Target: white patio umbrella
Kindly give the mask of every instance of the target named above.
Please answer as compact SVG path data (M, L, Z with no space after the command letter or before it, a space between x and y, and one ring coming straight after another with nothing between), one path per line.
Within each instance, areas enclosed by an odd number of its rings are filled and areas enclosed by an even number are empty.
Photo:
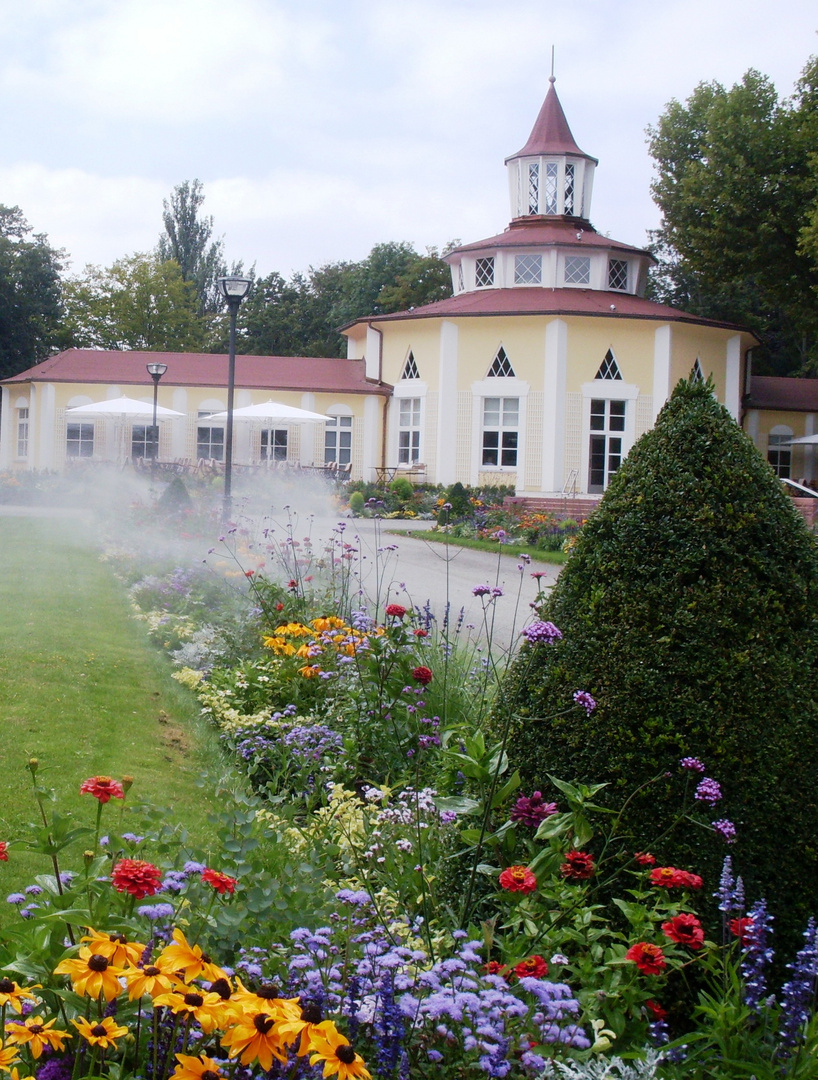
M818 434L815 434L792 439L787 442L779 445L793 446L794 445L818 445Z
M125 423L137 419L147 419L152 421L154 408L153 403L136 400L125 396L87 404L66 409L66 416L101 418L113 417L120 419L120 461L124 461L127 456L125 449ZM157 420L183 416L183 413L157 405L156 410Z
M270 400L266 402L234 409L233 413L234 419L247 420L263 420L289 422L325 422L333 418L328 416ZM226 420L228 413L224 411L210 416L210 420Z

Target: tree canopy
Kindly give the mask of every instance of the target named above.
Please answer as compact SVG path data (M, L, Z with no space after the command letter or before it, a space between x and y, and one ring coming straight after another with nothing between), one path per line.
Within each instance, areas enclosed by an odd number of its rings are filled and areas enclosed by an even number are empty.
M19 207L0 206L0 378L10 377L37 363L63 344L60 272L63 267L64 252L53 249L44 235L33 233Z
M654 235L655 252L661 263L652 280L653 297L701 315L745 324L759 336L763 347L759 360L771 374L818 373L818 155L814 149L818 143L818 58L810 59L791 99L780 100L771 80L752 69L729 90L717 82L701 83L684 103L671 100L655 127L649 128L649 146L658 172L651 189L662 214L662 224Z
M219 312L222 305L216 283L218 278L227 275L223 239L212 240L214 221L213 216L201 216L200 211L205 198L201 181L195 179L181 183L174 188L169 200L163 200L163 216L164 232L160 236L157 246L157 254L162 262L175 261L179 266L183 281L193 283L200 314Z

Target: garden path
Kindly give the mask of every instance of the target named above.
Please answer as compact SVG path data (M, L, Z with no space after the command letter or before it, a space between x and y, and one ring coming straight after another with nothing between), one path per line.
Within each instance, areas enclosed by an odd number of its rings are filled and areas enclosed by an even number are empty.
M444 618L448 601L452 621L456 624L462 607L464 611L461 635L466 635L468 625L476 628L471 632L485 640L490 635L492 645L506 650L515 641L531 613L529 605L537 595L537 581L530 576L535 572L544 573L541 581L544 588L553 586L561 569L559 565L540 562L523 565L517 557L428 542L419 537L396 536L388 530L420 532L429 528L429 521L382 521L361 518L345 522L344 537L351 544L350 536L358 537L362 557L362 584L370 602L377 594L382 610L386 602L407 603L423 607L428 600L438 622ZM313 523L313 538L329 539L339 527L338 518L316 517ZM503 589L503 595L495 599L474 597L473 588L479 584ZM485 599L491 601L484 610Z

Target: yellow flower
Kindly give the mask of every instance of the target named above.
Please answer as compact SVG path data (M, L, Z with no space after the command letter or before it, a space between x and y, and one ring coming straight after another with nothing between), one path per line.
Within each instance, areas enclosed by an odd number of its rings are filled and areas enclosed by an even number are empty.
M214 1080L224 1075L217 1062L206 1056L197 1057L181 1054L175 1054L176 1058L179 1063L172 1075L173 1080Z
M188 983L202 975L210 982L226 976L225 972L211 961L198 945L190 946L181 930L176 928L173 933L174 944L166 946L156 959L156 965L163 973L173 975L182 971L184 982Z
M92 1046L98 1046L105 1050L111 1048L116 1048L116 1040L128 1034L130 1029L125 1026L117 1025L113 1018L108 1017L94 1023L84 1018L71 1020L82 1036Z
M123 973L122 968L113 964L103 955L92 951L88 946L83 946L79 952L79 959L64 959L54 970L54 974L66 974L70 976L73 990L81 996L87 995L98 999L103 992L108 1001L115 998L122 990L118 977Z
M64 1040L71 1037L70 1033L53 1028L54 1019L45 1022L41 1016L29 1015L23 1022L17 1021L11 1021L6 1024L6 1030L9 1041L16 1045L28 1045L32 1055L35 1059L39 1059L45 1047L60 1051L64 1050Z
M132 968L124 971L124 978L127 986L129 999L134 1000L147 995L154 999L157 995L168 992L173 987L173 981L170 975L163 973L159 967L152 965L146 965L142 968Z
M280 998L276 989L272 986L262 985L255 992L248 990L237 977L237 988L233 995L231 1000L243 1014L264 1012L274 1015L278 1021L287 1020L295 1020L301 1016L301 1010L298 998L288 999Z
M18 1060L18 1051L16 1046L5 1047L0 1042L0 1070L7 1072L11 1072L11 1065Z
M136 965L143 953L145 948L143 944L135 942L129 942L125 935L115 932L108 933L100 932L88 927L89 933L81 938L81 942L89 942L92 952L104 956L115 965L120 966L127 964Z
M153 1000L154 1007L163 1006L167 1007L175 1014L195 1019L205 1033L209 1033L221 1026L221 1022L226 1013L224 1002L219 994L206 991L178 982L172 991L158 995Z
M319 665L306 665L298 669L298 673L305 678L311 678L316 677L323 671Z
M10 1071L10 1080L34 1080L34 1078L28 1075L21 1076L19 1070L15 1065Z
M321 1034L319 1027L323 1019L320 1006L312 1003L301 1008L297 1017L283 1021L279 1028L282 1040L287 1046L300 1036L300 1040L296 1056L303 1056L314 1048L312 1044L312 1037L314 1032Z
M323 1074L324 1079L336 1072L339 1080L371 1080L371 1075L366 1068L363 1059L357 1054L344 1036L339 1033L331 1021L324 1021L313 1029L311 1040L313 1052L310 1058L310 1064L315 1065L324 1062Z
M228 1056L232 1059L241 1054L241 1064L248 1065L255 1061L259 1062L263 1070L267 1071L271 1068L274 1057L282 1062L286 1062L286 1054L277 1029L276 1018L267 1011L263 1011L245 1017L233 1026L222 1038L222 1046L228 1047Z
M36 1000L36 996L30 991L41 988L39 983L27 988L22 988L14 981L6 977L0 979L0 1007L5 1007L9 1005L18 1013L22 1013L22 999Z

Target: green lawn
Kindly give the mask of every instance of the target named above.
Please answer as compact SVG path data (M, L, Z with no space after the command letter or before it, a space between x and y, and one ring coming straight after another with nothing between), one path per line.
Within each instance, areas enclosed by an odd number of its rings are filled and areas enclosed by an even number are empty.
M81 780L96 774L135 777L129 798L173 807L173 817L184 824L199 843L207 844L206 816L216 801L212 786L196 786L214 756L213 744L199 719L196 699L171 679L171 665L145 638L141 624L131 618L125 590L89 542L80 520L0 517L2 573L0 580L0 721L4 738L3 769L0 775L0 839L11 841L36 814L26 764L33 755L42 762L38 778L57 791L60 810L73 813L85 824L93 824L96 801L78 793ZM0 863L0 898L47 869L44 859L13 848L9 863Z

